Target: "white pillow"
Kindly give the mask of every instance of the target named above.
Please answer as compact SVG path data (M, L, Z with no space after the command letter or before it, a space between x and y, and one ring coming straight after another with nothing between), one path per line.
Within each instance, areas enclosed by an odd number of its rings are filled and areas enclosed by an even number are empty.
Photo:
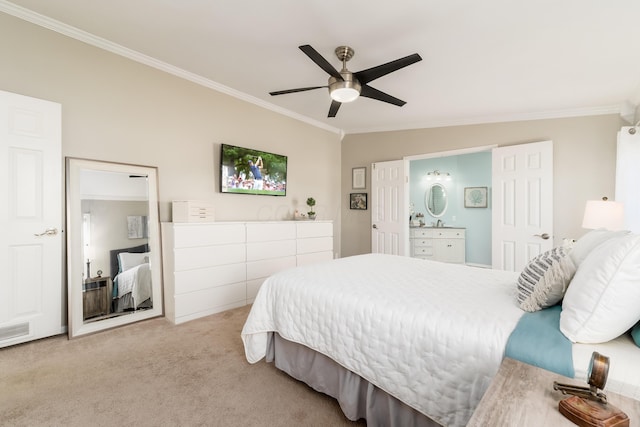
M139 265L145 263L149 263L149 252L137 253L122 252L118 254L118 258L120 270L122 272Z
M580 265L564 297L560 321L560 328L563 334L573 342L590 343L600 343L609 341L628 331L640 318L640 235L630 234L608 240L595 247Z
M590 231L575 242L571 250L570 255L577 268L583 262L592 250L602 243L609 239L622 236L627 234L630 232L625 230L619 231L611 231L604 229L598 229Z
M562 245L541 254L532 259L524 268L517 281L517 301L523 310L531 312L538 311L556 304L562 299L575 272L576 268L571 258L566 254L570 251Z

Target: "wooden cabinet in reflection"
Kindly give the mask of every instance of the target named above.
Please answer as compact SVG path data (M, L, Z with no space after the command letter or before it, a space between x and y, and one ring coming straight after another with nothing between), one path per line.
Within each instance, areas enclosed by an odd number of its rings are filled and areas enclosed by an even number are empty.
M112 280L108 277L96 277L94 278L86 279L83 284L83 318L86 320L94 317L106 315L110 313L112 289Z

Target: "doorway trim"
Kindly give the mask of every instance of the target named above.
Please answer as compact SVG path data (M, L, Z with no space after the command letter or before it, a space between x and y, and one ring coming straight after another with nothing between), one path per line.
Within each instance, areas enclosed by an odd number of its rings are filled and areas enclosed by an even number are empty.
M410 200L410 163L411 161L435 158L447 157L482 152L490 152L499 146L497 143L489 145L451 150L407 156L403 157L404 165L404 175L405 173L403 193L404 191L404 200ZM409 247L410 243L408 234L402 243L405 249L406 254L410 254ZM403 214L405 218L409 218L409 207L407 202L403 208Z

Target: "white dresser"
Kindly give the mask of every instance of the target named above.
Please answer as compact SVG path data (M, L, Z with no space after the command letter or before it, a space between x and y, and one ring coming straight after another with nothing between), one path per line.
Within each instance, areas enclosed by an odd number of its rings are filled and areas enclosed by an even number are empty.
M465 252L465 228L410 228L410 248L412 257L452 263L465 263L466 259Z
M333 223L329 221L275 221L269 222L162 223L165 316L177 324L214 313L252 303L263 281L276 272L299 265L333 259Z

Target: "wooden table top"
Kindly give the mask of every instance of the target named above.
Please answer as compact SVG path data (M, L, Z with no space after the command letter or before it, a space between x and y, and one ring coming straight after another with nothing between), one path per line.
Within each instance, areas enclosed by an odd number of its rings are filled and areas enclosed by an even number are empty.
M559 412L558 407L559 402L569 396L553 389L553 381L562 383L583 386L588 386L585 381L582 385L579 380L573 379L530 365L505 357L498 372L466 427L507 426L576 426ZM606 386L604 391L610 404L614 405L626 413L632 426L640 424L640 401L606 391Z

